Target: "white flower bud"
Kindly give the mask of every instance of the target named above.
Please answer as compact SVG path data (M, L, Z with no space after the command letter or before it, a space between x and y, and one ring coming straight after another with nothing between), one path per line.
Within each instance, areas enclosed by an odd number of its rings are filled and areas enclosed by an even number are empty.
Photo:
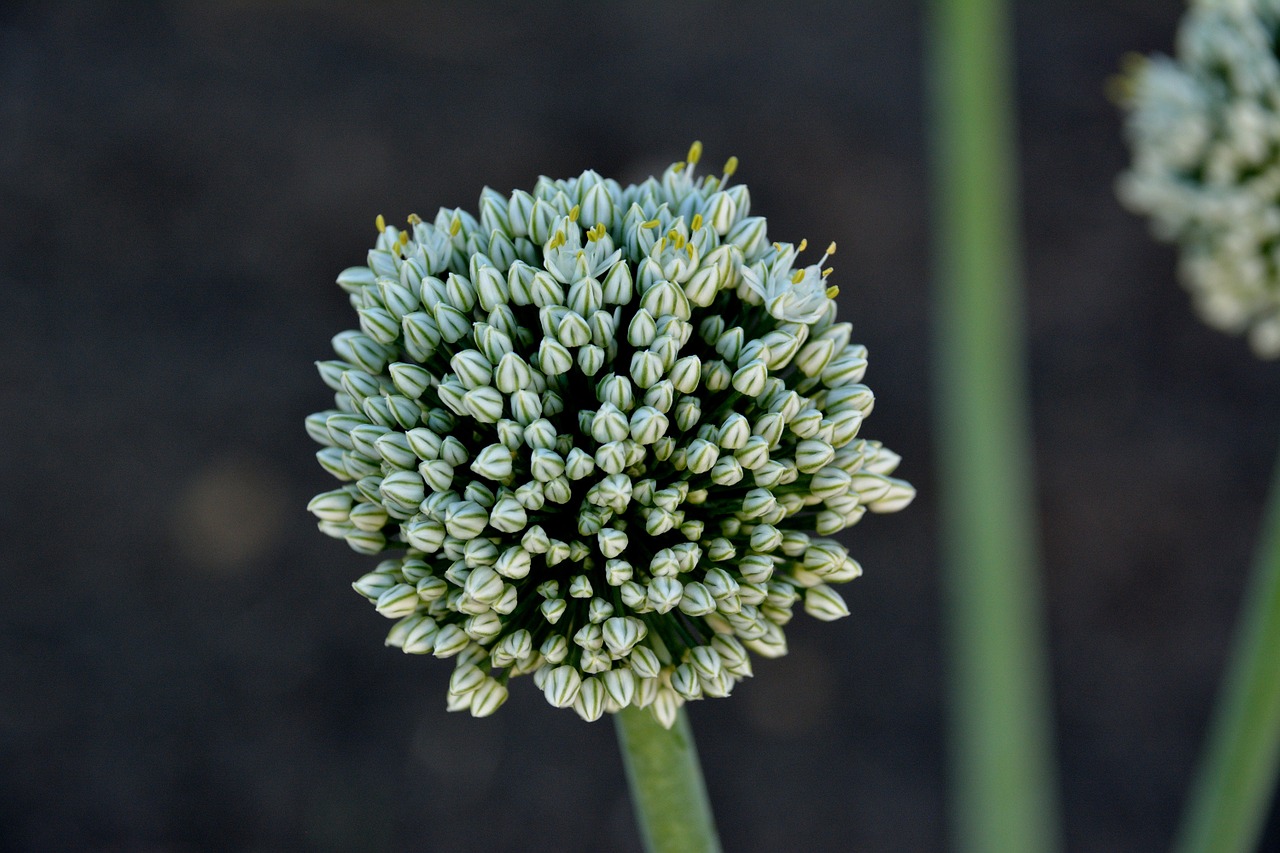
M582 685L582 678L573 666L563 665L550 670L543 689L545 698L553 707L564 708L571 706L577 697Z
M395 341L399 334L400 329L399 320L384 308L375 306L361 309L357 312L360 319L360 325L363 332L375 341L381 344L389 344Z
M475 664L457 665L449 681L449 693L460 696L472 692L481 686L487 680L484 672Z
M392 380L398 390L407 397L417 400L431 385L431 374L419 365L399 362L390 365L389 370Z
M374 439L372 451L390 465L406 470L416 468L419 461L411 447L405 433L388 431ZM358 428L351 433L355 441L357 433L363 433L364 428Z
M344 490L336 490L319 494L308 503L307 509L320 519L326 521L343 522L348 519L353 503L352 495Z
M718 651L712 646L697 646L690 650L688 663L702 681L718 678L722 670L722 663Z
M823 583L806 590L804 607L807 613L823 621L833 621L850 614L844 599L834 590Z
M415 471L398 470L391 473L384 478L379 488L381 498L385 501L403 506L415 510L425 497L423 478Z
M574 710L585 721L592 722L598 719L603 715L606 695L604 685L598 678L589 677L582 680L577 696L573 703Z
M610 698L621 707L626 707L631 704L636 691L636 679L633 671L629 669L614 669L605 673L600 677L606 692Z
M483 531L488 521L488 514L483 507L473 501L460 501L449 507L446 511L444 521L448 534L462 540L473 539Z
M570 650L570 645L566 637L561 634L552 634L541 644L540 653L549 663L556 664L560 663L566 659Z
M398 618L412 614L420 603L415 587L408 584L398 583L384 590L378 597L376 603L376 608L379 613L389 618Z
M494 678L486 678L482 684L473 692L471 699L470 710L473 717L485 717L494 713L508 699L508 689Z
M338 276L336 281L343 290L349 293L358 293L364 288L375 284L376 278L375 273L365 266L347 268Z
M810 485L811 494L822 499L827 499L843 494L854 489L853 478L846 472L838 468L828 466L814 474Z
M481 450L470 467L476 474L487 479L500 482L508 479L512 474L513 454L509 448L500 444L492 444Z
M447 658L458 654L470 644L471 640L457 623L451 623L439 627L434 646L433 655L438 658Z
M616 263L611 267L602 284L602 293L605 304L622 305L630 304L633 298L633 279L629 263Z
M593 344L588 344L579 349L577 360L578 365L583 374L593 377L604 365L607 357L605 350Z
M911 503L916 493L914 488L907 482L893 478L886 478L890 488L879 497L867 502L867 509L876 513L885 513L896 512L904 508Z
M717 445L703 439L696 439L688 446L686 463L689 471L695 474L704 473L712 469L719 459L719 449Z
M717 340L715 346L716 351L728 362L736 362L745 342L745 333L743 329L735 326L724 331Z
M584 650L597 650L603 648L604 643L602 630L599 624L589 623L580 627L573 637L574 643Z
M698 675L689 664L681 664L673 670L671 677L671 688L685 700L695 700L702 697L702 692Z
M545 483L562 475L565 469L564 461L559 454L552 450L541 448L534 450L530 458L530 473L536 481Z
M546 376L556 376L566 373L573 366L573 357L561 343L551 338L544 338L540 344L538 354L538 367Z
M471 330L471 323L467 315L446 302L439 302L431 307L431 315L443 341L451 344L463 339Z
M714 359L704 362L702 376L704 387L711 392L717 392L725 390L731 385L733 372L723 360Z
M745 581L749 583L759 583L768 581L774 572L774 561L768 555L753 554L743 557L738 566L739 572Z
M569 591L570 597L582 599L591 598L593 594L593 589L590 579L584 574L573 575L570 582Z
M540 611L547 622L553 625L556 624L563 615L567 607L567 603L562 599L550 599L543 601L540 605Z
M807 377L817 377L824 372L837 350L834 341L828 339L820 338L808 343L802 347L796 356L794 363L801 373Z
M371 601L377 602L382 594L400 583L397 577L393 572L375 571L364 575L359 580L352 584L353 588L360 594Z
M683 584L673 577L655 577L647 584L647 598L651 606L659 613L665 613L676 607L680 602L683 592Z
M493 641L501 632L503 627L499 615L491 610L471 616L464 622L464 630L468 637L480 644L487 644Z
M498 390L490 386L483 386L467 391L463 398L465 408L467 413L482 423L496 423L503 415L503 397Z
M629 539L625 532L611 528L602 528L597 535L597 543L602 554L608 558L617 557L623 553L627 547Z
M403 638L403 643L399 645L406 654L416 654L420 655L431 654L434 650L439 628L435 620L428 617L407 617L416 620L411 629L406 632ZM387 645L396 645L392 641L391 635L388 635Z
M682 597L678 605L681 611L692 617L699 617L715 611L717 607L716 601L706 586L699 582L691 582L684 585Z

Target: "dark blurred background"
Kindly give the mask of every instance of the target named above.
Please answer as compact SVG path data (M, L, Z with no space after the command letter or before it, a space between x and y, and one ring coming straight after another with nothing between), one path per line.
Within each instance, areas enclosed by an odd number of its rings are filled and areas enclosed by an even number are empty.
M791 656L763 663L730 700L697 702L690 710L727 851L932 851L946 847L944 696L932 432L948 428L930 417L927 157L921 68L923 5L882 2L701 4L7 3L0 7L0 557L0 849L19 851L638 851L612 726L551 709L526 679L497 717L478 721L444 712L449 664L382 648L386 623L348 585L374 562L317 533L304 504L329 484L301 422L331 399L311 366L355 319L333 277L365 256L378 212L392 220L476 201L484 184L503 191L590 168L627 180L661 168L702 138L712 167L733 153L773 236L838 242L842 310L872 354L869 380L880 402L864 433L896 448L921 496L907 513L866 519L848 538L867 575L847 590L853 617L827 626L802 616L790 625ZM1117 114L1102 92L1124 52L1170 49L1179 2L1039 2L1016 3L1030 368L1066 838L1071 851L1159 851L1170 840L1221 668L1280 430L1277 366L1254 361L1245 344L1202 327L1175 281L1173 255L1115 203L1111 183L1125 161Z

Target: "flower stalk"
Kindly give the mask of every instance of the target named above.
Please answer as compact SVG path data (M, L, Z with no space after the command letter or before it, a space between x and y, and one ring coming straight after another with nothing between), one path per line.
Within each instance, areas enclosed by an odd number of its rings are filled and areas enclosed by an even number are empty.
M650 714L628 707L614 715L619 745L625 767L637 821L645 848L650 853L717 853L721 850L687 714L682 708L677 714L674 725L669 729L663 727Z
M942 492L944 573L950 626L948 640L952 685L953 815L957 849L963 851L1053 851L1059 846L1047 668L1037 575L1038 568L1019 286L1013 103L1007 8L1000 0L937 0L932 5L928 77L931 82L937 246L935 262L937 294L935 380Z
M1210 728L1210 734L1175 847L1176 853L1246 853L1257 848L1280 773L1280 460L1276 465L1252 575L1245 592L1231 657Z

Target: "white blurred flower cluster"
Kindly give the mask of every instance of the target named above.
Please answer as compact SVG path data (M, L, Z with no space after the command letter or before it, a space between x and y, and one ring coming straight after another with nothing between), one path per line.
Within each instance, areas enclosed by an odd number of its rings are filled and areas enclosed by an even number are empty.
M1122 200L1133 210L1150 216L1157 237L1180 245L1180 273L1205 321L1216 329L1246 334L1256 354L1268 358L1280 357L1280 63L1275 50L1280 24L1280 0L1200 0L1193 2L1179 29L1176 60L1161 56L1137 59L1121 81L1120 98L1129 111L1126 130L1132 151L1132 168L1121 176L1118 187Z
M865 384L866 352L839 322L822 263L796 267L804 246L768 242L764 218L750 216L747 187L727 185L737 163L731 159L720 176L694 177L701 146L695 143L687 160L638 185L623 187L590 171L570 180L539 179L532 192L482 192L478 219L463 210L440 210L431 223L413 216L403 232L379 220L379 237L366 262L339 275L361 322L332 340L338 358L317 365L335 395L335 407L306 419L321 465L345 484L311 501L321 529L362 553L398 552L354 584L394 624L386 642L407 652L455 658L447 706L483 717L503 704L510 676L529 673L549 702L590 720L635 704L669 727L684 700L724 696L752 671L748 650L770 657L786 653L784 629L796 605L826 621L849 612L832 585L858 577L862 569L831 536L871 512L894 512L911 502L913 487L891 476L899 457L858 433L874 399Z

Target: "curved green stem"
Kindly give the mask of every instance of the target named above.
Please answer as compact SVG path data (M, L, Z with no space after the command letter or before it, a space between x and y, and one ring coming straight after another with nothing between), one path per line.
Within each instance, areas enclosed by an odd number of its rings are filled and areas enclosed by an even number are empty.
M682 707L671 730L664 729L647 710L628 707L613 716L641 836L647 853L717 853L721 850L686 712Z
M1280 771L1280 463L1278 459L1250 580L1244 596L1232 653L1211 724L1210 733L1175 848L1180 853L1246 853L1257 848Z
M966 853L1005 851L1047 853L1060 847L1047 662L1039 587L1030 432L1022 333L1016 193L1016 155L1009 11L1006 0L932 0L929 52L936 220L936 431L938 436L951 691L952 806L957 849Z

